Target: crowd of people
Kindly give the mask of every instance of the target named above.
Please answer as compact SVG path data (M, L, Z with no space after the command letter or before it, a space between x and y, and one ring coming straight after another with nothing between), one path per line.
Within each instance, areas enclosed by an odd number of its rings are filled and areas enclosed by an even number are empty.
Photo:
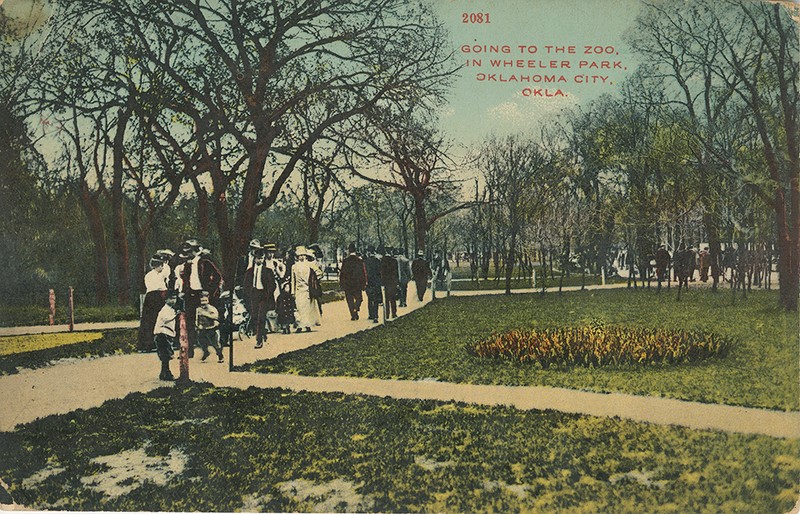
M322 306L323 252L319 245L298 246L279 255L276 244L251 240L247 253L237 263L234 293L225 292L222 274L208 251L195 240L191 239L184 242L177 251L159 250L150 259L150 270L144 278L145 294L142 305L137 349L143 352L156 351L161 363L160 380L175 380L169 369L169 362L179 348L180 312L184 313L189 358L194 358L195 345L202 350L201 360L205 361L214 350L219 363L224 362L222 343L234 328L231 322L235 302L243 303L249 332L255 336L255 349L264 348L269 332L308 332L322 323ZM366 292L368 319L374 323L379 323L379 305L384 304L386 319L396 318L398 309L406 307L410 281L415 283L417 299L421 302L427 289L428 280L440 275L448 260L437 258L433 273L421 250L413 261L399 248L367 246L363 256L352 243L339 269L339 285L345 296L352 321L360 319L361 306Z

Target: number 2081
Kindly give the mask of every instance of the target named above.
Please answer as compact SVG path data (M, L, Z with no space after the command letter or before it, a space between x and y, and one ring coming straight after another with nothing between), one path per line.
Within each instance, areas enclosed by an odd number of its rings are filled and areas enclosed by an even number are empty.
M490 23L490 13L462 13L462 23L467 24L486 24Z

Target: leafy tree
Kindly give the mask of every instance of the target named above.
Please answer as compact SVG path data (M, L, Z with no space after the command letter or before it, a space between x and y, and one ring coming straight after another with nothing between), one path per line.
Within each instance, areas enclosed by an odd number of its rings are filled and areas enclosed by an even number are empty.
M140 62L153 81L174 92L167 106L185 127L178 131L185 166L208 175L209 200L221 246L224 271L231 274L237 257L246 247L258 216L274 205L297 164L328 129L383 102L413 102L442 92L452 71L443 28L426 5L395 0L317 0L309 2L279 0L266 4L250 0L218 3L175 0L157 2L76 0L71 7L117 31L130 43L129 58ZM312 112L313 123L297 124L296 111Z

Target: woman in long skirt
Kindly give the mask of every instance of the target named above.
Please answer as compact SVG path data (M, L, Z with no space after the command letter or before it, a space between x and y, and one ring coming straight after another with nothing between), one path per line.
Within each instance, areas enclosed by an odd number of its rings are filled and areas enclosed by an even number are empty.
M314 273L318 282L322 276L322 270L313 263L308 260L310 255L309 251L304 247L298 247L296 251L297 255L297 260L292 267L292 293L294 294L296 306L296 317L297 331L300 332L303 330L310 331L312 326L320 322L320 316L317 301L312 299L309 290L309 285L311 280L310 275Z

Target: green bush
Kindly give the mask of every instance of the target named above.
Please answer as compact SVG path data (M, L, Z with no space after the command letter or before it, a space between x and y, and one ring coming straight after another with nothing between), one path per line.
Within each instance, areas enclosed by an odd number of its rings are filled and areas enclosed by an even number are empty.
M533 329L521 329L495 334L474 344L471 349L477 357L499 357L523 363L530 362L538 363L544 370L551 366L566 367L577 365L592 366L636 364L672 364L698 361L714 356L726 356L730 343L714 334L705 334L701 332L656 328L631 328L620 326L608 326L600 325L539 330Z
M27 326L48 325L50 312L48 307L41 305L27 305L21 306L4 304L0 306L0 326L8 327L13 326ZM131 306L119 306L115 305L97 306L75 305L74 323L126 321L138 319L138 308ZM68 315L66 307L62 305L57 305L55 323L61 325L68 323Z

